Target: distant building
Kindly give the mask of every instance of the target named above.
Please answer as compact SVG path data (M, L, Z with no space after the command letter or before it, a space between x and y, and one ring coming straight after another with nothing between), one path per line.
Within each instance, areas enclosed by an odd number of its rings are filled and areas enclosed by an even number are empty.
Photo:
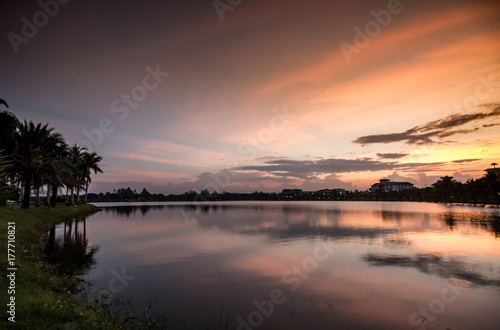
M301 195L302 193L302 189L283 189L281 194L287 196L294 196Z
M383 191L383 192L398 191L396 192L407 190L415 189L414 185L412 183L406 182L397 182L391 181L388 179L380 179L378 183L373 184L369 190L372 192Z
M337 194L342 195L346 193L346 190L341 188L338 188L334 189L327 189L319 190L314 193L319 194L326 195L333 194Z

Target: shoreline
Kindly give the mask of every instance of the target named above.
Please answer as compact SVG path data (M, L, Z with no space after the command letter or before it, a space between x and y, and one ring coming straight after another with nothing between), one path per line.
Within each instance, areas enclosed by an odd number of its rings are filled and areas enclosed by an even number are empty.
M96 296L80 292L82 281L77 275L65 272L58 264L48 262L44 251L49 230L62 223L89 216L100 211L100 208L92 204L83 204L69 207L64 203L58 203L56 208L45 206L23 209L14 205L0 208L0 243L4 250L0 255L2 263L7 272L0 281L2 289L10 294L2 297L2 303L6 310L0 328L25 329L135 329L139 328L158 329L169 329L171 325L165 317L160 316L143 319L129 312L118 314L113 311L114 305L106 302L106 297ZM14 266L9 265L10 257L7 252L10 225L15 222L15 255ZM15 276L11 278L7 277L13 272ZM8 306L12 300L12 306Z
M75 276L63 273L57 264L51 264L44 259L45 235L52 227L73 219L90 215L101 210L92 204L84 204L76 206L67 206L63 203L58 203L55 209L46 206L23 209L12 206L0 208L0 226L2 233L0 240L2 248L1 259L6 273L0 281L2 290L8 291L8 295L2 296L2 303L5 309L3 320L4 327L24 329L40 328L61 329L89 329L93 328L116 329L121 326L113 320L109 320L103 313L93 311L91 306L85 298L78 298L74 295L74 291L80 282Z
M412 200L385 200L381 199L369 200L356 200L352 199L340 200L315 200L299 199L277 200L265 200L244 199L240 200L210 200L202 201L204 200L180 201L127 201L93 201L92 204L98 204L98 207L116 206L116 204L119 206L162 205L172 204L185 205L199 205L215 203L238 202L275 202L279 203L300 202L378 202L401 203L423 203L436 204L448 206L462 206L484 208L500 208L500 206L493 202L487 203L457 202L426 201Z

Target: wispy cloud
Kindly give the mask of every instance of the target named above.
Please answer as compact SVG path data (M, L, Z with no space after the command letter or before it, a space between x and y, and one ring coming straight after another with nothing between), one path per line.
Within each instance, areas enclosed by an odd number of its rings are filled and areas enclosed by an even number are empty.
M482 159L461 159L459 160L455 160L451 162L456 163L460 164L463 163L467 163L479 161Z
M377 156L383 159L399 159L404 157L408 155L407 153L377 153Z
M380 161L369 158L348 159L332 158L326 158L328 159L310 160L274 159L264 161L264 165L253 165L237 167L235 170L246 171L261 171L279 177L289 177L305 179L317 176L317 175L326 174L373 171L394 170L398 169L403 170L409 170L422 169L429 166L436 166L443 165L443 162L438 162L426 163L422 162L410 163L400 163L393 161Z
M470 114L453 114L438 120L432 121L412 128L400 133L393 133L362 136L353 141L355 143L365 145L377 143L381 143L385 144L397 142L403 142L407 144L412 144L421 145L439 143L443 138L459 134L468 134L476 132L482 129L478 127L470 129L460 129L454 130L454 128L465 125L472 122L494 117L500 116L500 104L484 104L479 107L490 108L491 112L478 112ZM481 127L485 129L485 124Z

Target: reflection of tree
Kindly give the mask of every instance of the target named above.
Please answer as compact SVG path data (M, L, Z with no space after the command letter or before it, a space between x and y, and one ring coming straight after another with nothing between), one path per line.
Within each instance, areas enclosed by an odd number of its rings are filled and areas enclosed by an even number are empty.
M495 237L500 237L500 215L496 214L477 214L475 215L470 217L470 221L474 224L475 224L479 225L482 229L493 232L495 235Z
M45 252L49 262L60 264L66 272L80 274L85 270L95 264L94 254L98 251L98 246L93 246L89 247L86 230L86 219L78 219L64 224L62 237L56 237L56 227L53 227L49 232Z
M470 213L465 212L461 213L450 211L440 215L442 220L453 230L461 223L470 223L478 226L482 229L494 233L496 237L500 237L500 215L493 213L480 212Z
M152 210L160 210L167 206L163 205L146 205L126 205L116 206L104 207L104 212L114 214L112 215L124 216L128 218L132 215L135 215L137 211L140 211L142 216L144 217Z
M284 224L288 224L287 217L300 215L303 219L304 225L300 224L292 225L287 228L274 229L266 227L266 233L272 236L285 238L300 237L328 237L332 238L353 237L379 237L383 235L393 233L396 229L382 228L373 229L367 228L342 228L337 225L343 213L341 208L323 209L317 212L309 205L299 205L272 203L253 204L249 203L216 204L204 203L157 205L128 205L104 207L104 212L127 218L139 211L143 217L153 210L161 210L165 208L173 212L183 210L188 214L219 215L230 212L238 213L238 221L218 216L214 217L208 216L199 217L197 221L200 226L209 228L218 227L225 230L230 229L239 233L256 234L256 230L248 230L247 227L243 233L240 229L250 224L258 228L258 222L262 222L265 214L271 214L274 218L283 216ZM423 214L390 210L382 210L373 214L385 221L395 221L399 223L410 218L418 217L423 219L422 226L428 226L431 221L437 217L441 219L452 229L457 228L460 224L470 222L479 225L482 229L492 232L500 238L500 217L497 213L479 212L454 212ZM318 215L325 216L332 222L330 227L319 228L314 224L317 219ZM355 210L362 216L365 211Z
M381 212L381 216L383 221L394 221L394 220L398 223L400 223L403 217L403 213L400 211L394 211L386 210L382 210Z
M500 280L495 278L495 273L499 273L499 269L493 270L490 265L484 265L484 267L452 258L446 259L440 256L432 254L419 254L413 257L377 254L366 254L362 259L371 265L380 267L389 266L407 268L414 268L424 273L439 276L445 278L455 278L468 281L474 284L482 286L495 286L500 287ZM491 278L485 274L489 270L492 274Z
M455 216L453 212L447 212L443 215L443 219L448 226L453 230L454 229L456 225Z

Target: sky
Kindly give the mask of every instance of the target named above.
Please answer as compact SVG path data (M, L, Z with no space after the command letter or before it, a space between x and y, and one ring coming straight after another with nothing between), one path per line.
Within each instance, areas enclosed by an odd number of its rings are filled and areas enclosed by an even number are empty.
M103 156L103 173L93 177L90 192L105 192L124 187L165 194L204 189L235 192L276 191L286 188L309 190L340 188L365 190L381 178L414 183L418 188L430 185L446 174L462 181L483 176L484 170L500 160L500 3L496 1L445 0L441 1L410 0L398 1L270 0L102 1L62 0L18 1L0 1L0 96L20 120L47 123L63 136L68 144L78 144Z

